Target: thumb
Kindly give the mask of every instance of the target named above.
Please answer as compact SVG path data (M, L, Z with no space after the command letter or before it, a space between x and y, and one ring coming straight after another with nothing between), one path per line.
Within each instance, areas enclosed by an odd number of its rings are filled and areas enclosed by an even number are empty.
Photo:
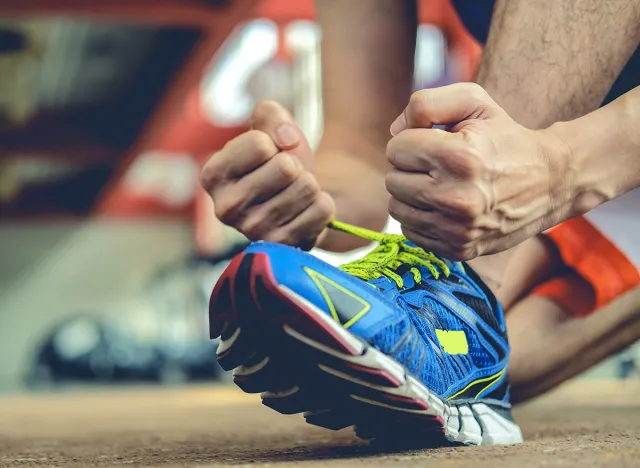
M312 152L302 131L293 119L291 115L283 106L276 102L272 101L262 101L255 108L251 118L251 128L257 130L267 133L281 151L285 151L298 157L306 168L309 169L311 164Z
M431 128L435 125L454 125L462 121L475 118L490 118L496 116L500 109L483 88L475 83L457 83L448 86L418 91L412 95L408 105L400 116L392 123L390 131L393 136L408 128Z

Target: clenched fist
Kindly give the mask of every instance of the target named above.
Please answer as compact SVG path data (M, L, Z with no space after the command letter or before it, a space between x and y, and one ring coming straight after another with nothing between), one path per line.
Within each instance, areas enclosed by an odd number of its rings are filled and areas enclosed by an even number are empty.
M386 188L392 196L389 206L390 214L401 222L404 234L420 246L455 260L468 260L477 256L500 252L513 246L571 216L573 199L570 157L565 146L551 130L532 131L516 123L490 97L480 86L469 82L415 92L406 109L391 126L392 138L387 147L387 156L394 169L386 176ZM433 125L444 125L447 130L435 129Z
M202 169L200 182L213 198L216 215L224 223L235 228L251 240L264 240L307 248L311 248L334 215L335 207L332 198L322 191L313 173L313 155L304 136L287 111L276 102L261 102L255 109L251 119L251 130L228 142L223 149L212 156Z

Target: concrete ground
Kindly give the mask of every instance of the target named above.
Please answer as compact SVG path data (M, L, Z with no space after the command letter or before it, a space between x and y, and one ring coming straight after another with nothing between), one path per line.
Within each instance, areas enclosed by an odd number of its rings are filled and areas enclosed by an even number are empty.
M301 416L282 416L260 405L257 396L245 395L230 387L197 387L188 389L160 390L139 389L29 396L6 396L0 399L0 467L44 466L48 467L119 466L154 467L202 467L228 465L287 467L330 465L373 467L384 466L511 467L562 466L599 467L640 467L640 381L634 380L625 382L581 380L569 383L555 392L517 410L515 416L522 426L527 442L515 447L468 447L392 452L382 452L356 439L350 430L332 432L305 425Z

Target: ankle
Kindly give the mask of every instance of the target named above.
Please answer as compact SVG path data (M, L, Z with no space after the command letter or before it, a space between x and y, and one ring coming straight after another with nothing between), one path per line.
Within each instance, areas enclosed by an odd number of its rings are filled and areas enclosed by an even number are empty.
M468 262L469 264L492 292L499 298L499 293L504 281L504 274L511 254L510 250L489 256L476 258Z

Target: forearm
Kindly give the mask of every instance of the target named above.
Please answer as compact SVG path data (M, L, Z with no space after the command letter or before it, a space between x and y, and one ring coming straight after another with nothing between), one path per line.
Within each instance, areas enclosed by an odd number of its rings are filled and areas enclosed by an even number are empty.
M522 125L534 129L546 128L555 122L573 120L597 108L602 102L614 81L637 46L640 38L640 0L496 0L491 28L476 80L511 117ZM471 263L496 289L502 282L502 276L512 253L508 250L501 254L480 258ZM550 196L553 205L551 217L559 221L568 217L571 194L558 183L554 187ZM563 170L564 161L551 157L550 163L559 177L565 177ZM594 202L593 197L578 196L578 200Z
M341 220L373 229L381 229L388 218L388 195L385 189L384 176L389 167L385 154L386 146L390 137L389 126L408 102L413 85L413 69L417 21L415 0L321 0L316 3L319 22L323 30L322 55L324 132L316 154L314 172L322 188L334 197L336 205L336 217ZM359 242L355 237L331 232L321 239L320 246L329 250L347 250L358 246Z
M640 41L640 0L497 0L491 29L476 81L517 121L531 128L544 128L555 122L572 120L597 108Z
M567 153L566 177L570 178L573 199L572 216L584 213L609 200L617 197L633 189L640 187L640 132L640 86L636 88L604 107L573 121L556 123L545 131L560 138Z
M416 0L361 0L355 1L333 0L318 0L316 4L318 19L323 31L321 50L323 103L325 127L320 149L331 149L343 139L347 129L354 136L345 143L351 145L359 139L366 139L380 148L384 149L390 137L389 126L406 105L412 90L417 20ZM383 152L381 158L378 154L358 155L382 170L387 170L387 162Z
M384 170L373 161L386 160L385 153L386 144L382 145L375 140L343 126L328 124L316 153L314 172L322 188L332 196L336 205L336 219L353 224L375 230L382 230L387 220L388 193L385 188ZM359 247L364 242L354 236L349 236L333 231L327 231L325 236L321 237L320 247L331 251L344 251Z

